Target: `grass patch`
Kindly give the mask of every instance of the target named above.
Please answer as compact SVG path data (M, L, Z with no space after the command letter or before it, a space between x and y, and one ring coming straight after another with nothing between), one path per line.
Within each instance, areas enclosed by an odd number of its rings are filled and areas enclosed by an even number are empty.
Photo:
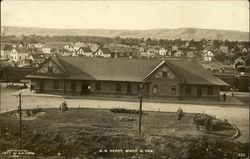
M46 113L33 120L23 121L23 144L24 148L36 153L39 156L55 156L59 153L63 156L84 156L88 158L98 156L109 157L107 158L126 156L130 158L137 154L133 153L99 153L99 149L121 149L123 150L130 149L147 150L145 149L153 150L155 153L143 153L138 155L145 159L154 157L159 158L162 156L182 158L188 158L202 146L202 150L200 150L200 154L204 154L208 153L205 149L206 145L202 145L202 143L216 143L219 141L223 143L231 142L231 137L234 133L234 129L226 129L210 132L202 128L198 132L193 123L194 114L186 112L182 120L176 120L176 113L160 112L148 112L142 115L142 134L138 134L138 128L139 114L117 113L113 113L109 110L103 109L71 108L63 113L60 109L43 109ZM0 141L1 151L9 149L18 148L19 122L17 118L13 117L13 111L0 115L1 136ZM136 119L129 122L124 122L119 120L120 116L127 118L131 118ZM225 153L240 147L230 144L224 144L231 147Z

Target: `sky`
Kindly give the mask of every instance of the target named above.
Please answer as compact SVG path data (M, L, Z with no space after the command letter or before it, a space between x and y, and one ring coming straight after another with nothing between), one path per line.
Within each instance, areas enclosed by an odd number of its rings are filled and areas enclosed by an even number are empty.
M59 1L33 1L21 0L17 1L13 0L4 0L1 4L1 25L4 26L40 27L50 28L93 29L124 29L135 30L154 29L158 28L167 29L189 27L195 28L218 29L232 30L245 31L249 32L249 4L247 0L229 1L224 0L216 1L190 1L119 1Z

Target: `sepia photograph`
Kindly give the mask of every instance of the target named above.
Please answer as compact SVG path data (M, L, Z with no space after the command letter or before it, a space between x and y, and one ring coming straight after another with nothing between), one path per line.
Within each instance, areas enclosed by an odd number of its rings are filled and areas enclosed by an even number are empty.
M77 0L73 1L65 0L1 0L1 7L0 102L0 159L249 159L249 95L250 85L249 4L248 0L158 0L93 0Z

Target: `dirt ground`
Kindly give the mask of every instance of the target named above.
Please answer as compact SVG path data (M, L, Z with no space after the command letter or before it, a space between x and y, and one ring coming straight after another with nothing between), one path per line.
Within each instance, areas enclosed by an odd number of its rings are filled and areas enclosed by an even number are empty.
M176 113L158 112L145 112L142 116L142 133L138 135L138 114L113 113L106 109L73 108L63 112L58 109L44 109L45 114L39 116L33 120L27 120L23 121L23 148L36 153L39 156L57 156L57 158L63 156L74 156L90 158L91 157L104 157L113 158L122 156L130 158L134 156L144 158L159 158L163 157L178 158L197 158L203 156L202 158L209 158L214 155L219 158L226 154L232 158L239 152L247 152L246 148L248 144L243 144L233 141L232 136L236 133L232 127L224 130L214 131L207 131L202 127L198 132L193 124L192 119L194 114L186 112L182 120L176 121ZM18 139L19 132L18 128L19 124L18 118L14 117L15 112L11 112L0 115L0 123L2 135L0 139L1 146L1 150L18 148L19 144ZM132 121L122 121L121 118L132 119ZM132 152L124 152L130 150Z

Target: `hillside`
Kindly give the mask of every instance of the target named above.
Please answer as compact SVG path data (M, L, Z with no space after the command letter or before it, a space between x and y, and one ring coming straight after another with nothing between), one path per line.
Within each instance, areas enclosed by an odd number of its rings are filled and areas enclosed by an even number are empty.
M45 28L15 27L11 27L3 26L1 30L3 35L17 35L15 36L24 35L34 34L41 35L62 35L85 36L91 36L114 37L128 37L143 38L147 38L152 37L150 38L169 39L176 39L189 40L193 39L195 40L199 40L203 38L208 39L215 39L235 41L235 40L242 41L249 41L249 33L247 32L236 31L226 30L204 29L192 28L167 29L161 29L139 30L119 30L97 29L55 29Z

